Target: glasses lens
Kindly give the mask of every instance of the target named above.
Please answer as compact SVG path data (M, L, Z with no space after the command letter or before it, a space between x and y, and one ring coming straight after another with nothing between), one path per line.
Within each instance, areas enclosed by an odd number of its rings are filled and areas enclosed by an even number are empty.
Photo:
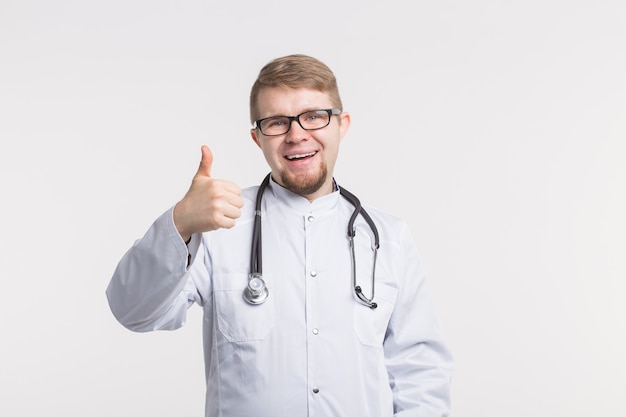
M289 130L290 122L289 118L285 117L272 117L262 121L259 126L262 133L266 135L279 135L285 133Z
M330 120L328 112L325 110L317 110L304 113L299 116L299 121L302 127L309 130L318 129L322 128L328 125Z

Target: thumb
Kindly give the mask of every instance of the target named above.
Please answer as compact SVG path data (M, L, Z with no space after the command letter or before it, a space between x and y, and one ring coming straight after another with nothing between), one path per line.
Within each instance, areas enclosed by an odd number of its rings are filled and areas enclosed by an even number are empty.
M211 151L208 146L204 145L201 147L202 157L196 176L196 177L200 176L211 177L211 168L213 160L213 156Z

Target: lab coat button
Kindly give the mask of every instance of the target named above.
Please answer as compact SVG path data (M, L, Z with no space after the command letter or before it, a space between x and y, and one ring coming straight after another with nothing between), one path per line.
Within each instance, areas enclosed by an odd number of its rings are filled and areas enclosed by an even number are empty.
M312 392L316 394L320 392L318 391L320 391L318 387L314 387L312 390Z
M314 335L318 335L319 334L319 330L316 328L315 327L312 331L312 332Z
M310 215L310 217L309 215L307 219L309 222L313 222L315 220L314 216Z
M310 272L310 276L312 277L316 277L317 276L317 272L314 270Z

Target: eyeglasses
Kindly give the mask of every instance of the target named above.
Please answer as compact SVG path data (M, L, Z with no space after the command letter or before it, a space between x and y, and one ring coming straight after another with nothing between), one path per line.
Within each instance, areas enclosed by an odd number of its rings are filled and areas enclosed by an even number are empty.
M329 125L332 115L337 115L341 114L341 110L335 108L333 109L326 109L307 111L295 116L275 116L262 119L256 121L254 127L258 128L264 136L276 136L288 133L291 127L292 121L297 121L300 126L305 130L314 130L321 129Z

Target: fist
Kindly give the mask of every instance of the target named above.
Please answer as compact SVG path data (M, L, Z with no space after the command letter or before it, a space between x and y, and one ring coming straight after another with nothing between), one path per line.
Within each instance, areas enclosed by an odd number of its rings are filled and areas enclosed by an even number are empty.
M211 178L211 168L213 160L212 151L204 144L201 149L202 156L199 168L188 191L181 201L177 203L174 209L174 223L183 240L187 241L192 234L233 227L237 218L240 217L243 204L240 187L229 181Z

